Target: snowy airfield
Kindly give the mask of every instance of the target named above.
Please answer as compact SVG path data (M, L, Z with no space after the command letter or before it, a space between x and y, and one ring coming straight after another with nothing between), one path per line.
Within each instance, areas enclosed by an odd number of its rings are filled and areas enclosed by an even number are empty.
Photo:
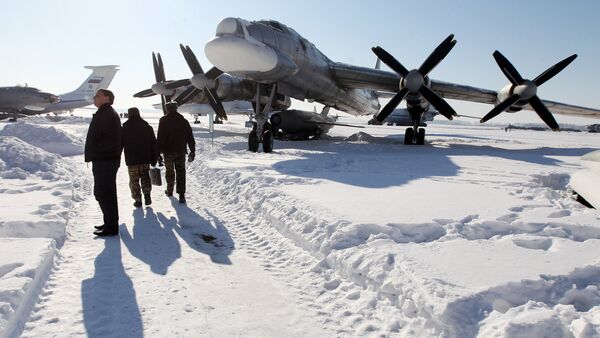
M161 187L154 187L152 207L136 209L132 206L124 162L119 170L118 183L121 222L119 238L93 239L93 225L101 225L101 213L92 195L91 167L83 163L83 145L90 113L51 120L44 117L23 119L17 124L0 123L0 337L124 336L129 337L230 337L404 336L433 337L600 337L600 211L586 208L572 199L568 185L570 175L581 168L579 157L600 148L600 134L515 130L507 133L500 127L430 124L425 146L404 146L402 127L369 126L364 129L336 127L322 140L299 142L276 141L274 154L247 153L247 130L243 126L244 117L234 116L226 124L215 126L214 139L208 131L206 118L193 127L197 143L197 160L189 165L187 206L163 196ZM142 115L157 129L159 113ZM343 123L366 124L366 118L340 118Z

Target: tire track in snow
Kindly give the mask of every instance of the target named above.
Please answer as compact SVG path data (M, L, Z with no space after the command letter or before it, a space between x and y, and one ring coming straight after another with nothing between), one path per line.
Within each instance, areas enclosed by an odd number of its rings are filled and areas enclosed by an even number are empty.
M244 250L267 271L280 280L284 282L298 293L298 304L312 311L322 319L323 323L335 330L338 335L344 336L358 334L373 333L385 329L381 319L371 316L366 316L361 310L365 305L361 303L360 295L368 292L351 281L342 280L334 271L324 271L317 259L299 247L272 227L259 213L246 210L235 210L224 200L204 193L205 205L210 205L221 220L225 220L229 226L228 230L240 248ZM210 191L207 186L202 186L198 173L192 169L188 179L188 191Z

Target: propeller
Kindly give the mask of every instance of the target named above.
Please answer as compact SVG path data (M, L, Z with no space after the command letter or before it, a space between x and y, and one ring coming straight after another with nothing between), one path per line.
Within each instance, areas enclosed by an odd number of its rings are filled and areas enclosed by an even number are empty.
M214 88L215 86L215 79L223 73L222 71L215 67L211 68L208 72L205 73L202 68L195 55L189 46L185 46L180 43L180 48L188 66L193 74L192 79L175 81L168 86L174 86L178 82L192 85L179 95L176 100L179 104L183 104L202 91L219 119L227 120L227 115L219 98Z
M143 98L152 96L157 94L161 94L161 101L164 115L166 115L166 110L165 105L167 102L171 102L173 93L174 94L175 90L171 88L167 88L167 86L175 81L171 81L167 82L166 79L164 67L160 53L156 53L152 53L153 66L156 83L152 85L151 89L146 89L139 92L133 95L134 97Z
M507 58L502 55L498 50L493 53L494 58L502 71L512 85L511 91L512 95L507 98L496 106L479 121L482 123L486 122L517 103L522 104L528 103L545 123L553 130L559 130L559 126L550 111L543 103L537 95L537 88L544 83L556 75L569 65L578 55L574 54L557 63L546 70L532 81L523 78Z
M409 94L421 94L439 113L452 120L457 114L451 106L441 97L427 85L426 77L448 54L455 45L454 35L451 34L433 51L418 69L408 70L397 60L390 54L382 48L378 46L371 49L378 57L383 62L400 75L400 90L375 117L377 121L382 122L388 117L404 98Z

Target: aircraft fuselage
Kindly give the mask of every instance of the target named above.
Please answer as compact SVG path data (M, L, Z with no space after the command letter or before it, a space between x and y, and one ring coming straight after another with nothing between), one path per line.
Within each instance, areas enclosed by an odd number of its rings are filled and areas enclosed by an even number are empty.
M12 113L17 112L21 112L24 110L42 110L46 107L58 102L59 102L59 97L50 93L43 92L38 89L30 87L22 87L16 86L14 87L0 87L0 111Z
M366 89L349 89L339 86L335 81L331 71L332 61L328 58L311 43L292 29L275 21L259 21L251 22L234 18L226 18L220 22L217 28L216 37L206 44L205 51L207 58L218 68L226 73L246 79L266 84L277 83L278 93L300 100L315 101L355 115L371 115L379 112L380 104L374 91Z

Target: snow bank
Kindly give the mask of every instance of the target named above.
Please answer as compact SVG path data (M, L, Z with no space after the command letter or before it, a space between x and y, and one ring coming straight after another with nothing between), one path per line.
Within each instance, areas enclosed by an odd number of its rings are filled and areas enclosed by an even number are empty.
M53 154L13 136L4 136L0 138L0 177L7 179L26 179L30 175L34 175L46 180L68 179L71 175L71 170L67 164L60 155Z
M54 127L27 123L6 124L0 132L0 337L11 337L19 333L48 277L57 252L56 247L61 247L65 239L69 213L74 201L81 197L74 195L74 188L79 187L85 178L80 176L72 158L62 157L83 154L82 141L68 133ZM81 125L70 129L83 129Z
M47 279L56 253L54 241L46 238L26 239L9 238L11 239L0 238L0 246L2 250L0 257L0 337L12 337L19 332L37 299L38 295Z
M84 146L81 140L70 135L63 131L52 126L43 126L35 124L25 123L8 124L3 130L0 130L0 136L14 136L32 145L46 150L47 152L59 154L63 156L83 155Z
M254 160L245 158L247 153L239 151L233 160L225 153L212 154L212 160L192 165L192 171L204 185L203 190L215 203L248 215L255 222L269 225L320 261L313 271L327 275L337 275L374 293L352 296L360 299L367 313L397 314L389 328L390 333L460 337L487 336L490 332L501 337L520 337L551 332L596 332L599 328L593 315L598 312L600 280L600 271L597 266L600 253L600 228L592 223L562 222L580 207L569 198L567 188L570 174L563 172L544 172L528 176L520 174L514 167L508 170L515 180L495 182L488 191L497 191L514 196L508 212L493 219L474 214L458 219L433 219L428 222L406 223L356 223L343 219L307 199L300 199L285 192L293 187L323 184L311 175L281 175L279 160L291 161L282 152ZM327 174L338 167L334 156L330 159L324 156L308 170L320 170ZM398 203L399 213L406 208L419 208L426 212L429 206ZM375 143L372 138L358 133L352 140L365 143ZM334 277L324 287L324 291L338 288L340 280ZM462 211L474 200L478 196L464 196ZM549 310L542 319L536 319L537 308ZM255 162L271 162L275 167L255 166ZM361 172L360 162L354 161L351 169ZM363 209L373 207L366 194ZM478 187L487 180L473 180ZM328 194L328 189L321 188L320 194ZM566 316L567 307L574 315ZM503 316L511 310L512 316Z

